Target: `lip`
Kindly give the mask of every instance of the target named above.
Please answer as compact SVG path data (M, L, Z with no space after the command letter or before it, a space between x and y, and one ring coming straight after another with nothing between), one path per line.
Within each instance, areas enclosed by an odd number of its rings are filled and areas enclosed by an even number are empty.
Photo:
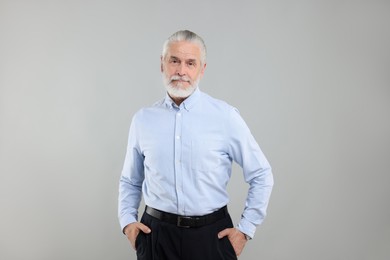
M183 80L172 80L172 82L188 82L189 84L189 81Z

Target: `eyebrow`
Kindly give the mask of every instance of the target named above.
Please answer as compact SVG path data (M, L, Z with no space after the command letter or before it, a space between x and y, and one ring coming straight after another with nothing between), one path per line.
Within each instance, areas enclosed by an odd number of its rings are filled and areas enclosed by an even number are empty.
M180 60L178 57L174 56L170 56L169 59L173 59Z
M181 60L181 59L175 56L171 56L170 55L169 60ZM195 59L186 59L185 62L191 62L195 63L198 61Z

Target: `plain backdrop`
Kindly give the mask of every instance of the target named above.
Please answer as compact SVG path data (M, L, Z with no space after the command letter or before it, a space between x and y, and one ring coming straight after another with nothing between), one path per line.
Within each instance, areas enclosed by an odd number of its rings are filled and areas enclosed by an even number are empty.
M208 64L200 89L237 107L272 165L275 178L275 185L265 222L258 228L255 238L248 243L240 259L299 260L390 260L390 188L390 14L390 1L358 1L216 1L46 0L0 0L0 260L78 260L135 259L135 255L119 227L117 216L118 182L125 154L128 131L132 115L140 108L152 104L164 96L159 61L163 40L179 29L192 29L205 39L208 49ZM240 217L247 189L239 167L235 166L229 189L231 197L230 210L235 223Z

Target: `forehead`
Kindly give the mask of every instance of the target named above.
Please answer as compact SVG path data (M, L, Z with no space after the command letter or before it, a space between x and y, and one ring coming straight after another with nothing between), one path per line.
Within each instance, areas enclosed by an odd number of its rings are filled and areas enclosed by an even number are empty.
M200 48L197 44L186 41L179 41L177 42L173 42L169 44L167 52L167 56L168 58L173 56L174 57L181 59L193 59L200 60L201 53Z

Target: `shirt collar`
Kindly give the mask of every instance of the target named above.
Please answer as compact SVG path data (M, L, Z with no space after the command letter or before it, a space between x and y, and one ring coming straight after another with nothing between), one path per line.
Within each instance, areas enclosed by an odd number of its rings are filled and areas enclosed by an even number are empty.
M188 97L181 103L180 107L184 107L187 110L189 110L194 107L194 106L197 102L199 99L201 95L201 90L200 92L199 87L197 87L192 94ZM168 94L167 92L166 95L164 102L166 106L170 108L177 107L177 106Z

